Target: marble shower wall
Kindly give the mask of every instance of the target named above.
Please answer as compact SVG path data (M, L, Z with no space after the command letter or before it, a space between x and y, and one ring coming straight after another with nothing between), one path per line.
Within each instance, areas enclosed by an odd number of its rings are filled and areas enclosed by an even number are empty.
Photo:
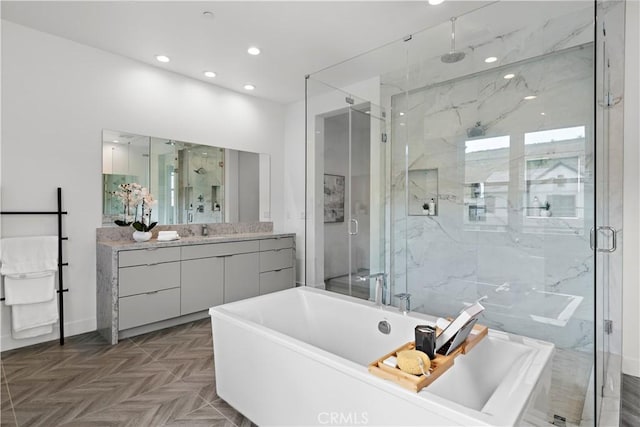
M396 291L407 289L411 294L413 309L439 315L454 315L466 304L486 296L484 322L492 327L551 341L564 348L592 350L593 322L593 262L589 242L589 231L593 224L593 199L593 45L588 43L445 83L430 86L393 97L391 202L392 274ZM406 197L417 197L415 189L407 192L406 170L438 170L437 216L406 215ZM551 129L571 129L553 134L535 133ZM551 201L548 215L544 203ZM504 79L505 74L515 74L512 79Z

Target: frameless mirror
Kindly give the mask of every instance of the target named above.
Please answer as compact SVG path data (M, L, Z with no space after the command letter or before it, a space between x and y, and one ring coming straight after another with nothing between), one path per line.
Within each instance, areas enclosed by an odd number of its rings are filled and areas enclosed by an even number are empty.
M151 220L163 224L237 222L252 222L270 220L270 160L269 155L168 139L144 136L109 130L103 130L103 226L114 225L115 220L122 219L129 213L129 221L133 213L127 211L123 203L116 195L121 184L136 182L149 189L157 202L151 213Z

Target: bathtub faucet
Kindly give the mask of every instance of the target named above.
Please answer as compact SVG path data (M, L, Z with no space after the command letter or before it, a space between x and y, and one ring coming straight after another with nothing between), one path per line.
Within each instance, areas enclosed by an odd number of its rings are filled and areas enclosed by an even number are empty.
M410 301L411 295L412 294L406 293L401 293L394 295L394 296L400 299L399 310L403 312L403 314L404 314L408 313L411 309Z

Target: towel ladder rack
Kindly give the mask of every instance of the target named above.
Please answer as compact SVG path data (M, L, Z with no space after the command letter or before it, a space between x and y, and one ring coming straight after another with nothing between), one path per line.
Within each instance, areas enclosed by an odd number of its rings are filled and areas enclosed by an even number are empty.
M63 267L68 266L68 262L63 262L63 247L62 242L70 240L62 235L62 216L68 214L68 212L62 210L62 190L59 186L57 189L57 211L1 211L0 214L5 215L57 215L57 225L58 231L57 235L58 239L58 288L56 292L58 296L59 318L60 338L60 345L64 345L64 304L63 293L70 291L63 286ZM5 300L5 298L0 298L0 301Z

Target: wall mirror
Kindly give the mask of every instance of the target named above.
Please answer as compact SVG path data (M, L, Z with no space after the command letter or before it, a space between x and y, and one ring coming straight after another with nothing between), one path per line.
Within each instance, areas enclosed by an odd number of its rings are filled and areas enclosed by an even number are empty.
M120 185L134 182L148 188L157 201L152 211L152 220L162 224L241 222L270 221L270 158L268 154L250 152L215 146L133 134L119 131L103 130L102 140L103 154L102 179L103 185L103 226L115 225L115 220L122 219L128 213L116 193Z

